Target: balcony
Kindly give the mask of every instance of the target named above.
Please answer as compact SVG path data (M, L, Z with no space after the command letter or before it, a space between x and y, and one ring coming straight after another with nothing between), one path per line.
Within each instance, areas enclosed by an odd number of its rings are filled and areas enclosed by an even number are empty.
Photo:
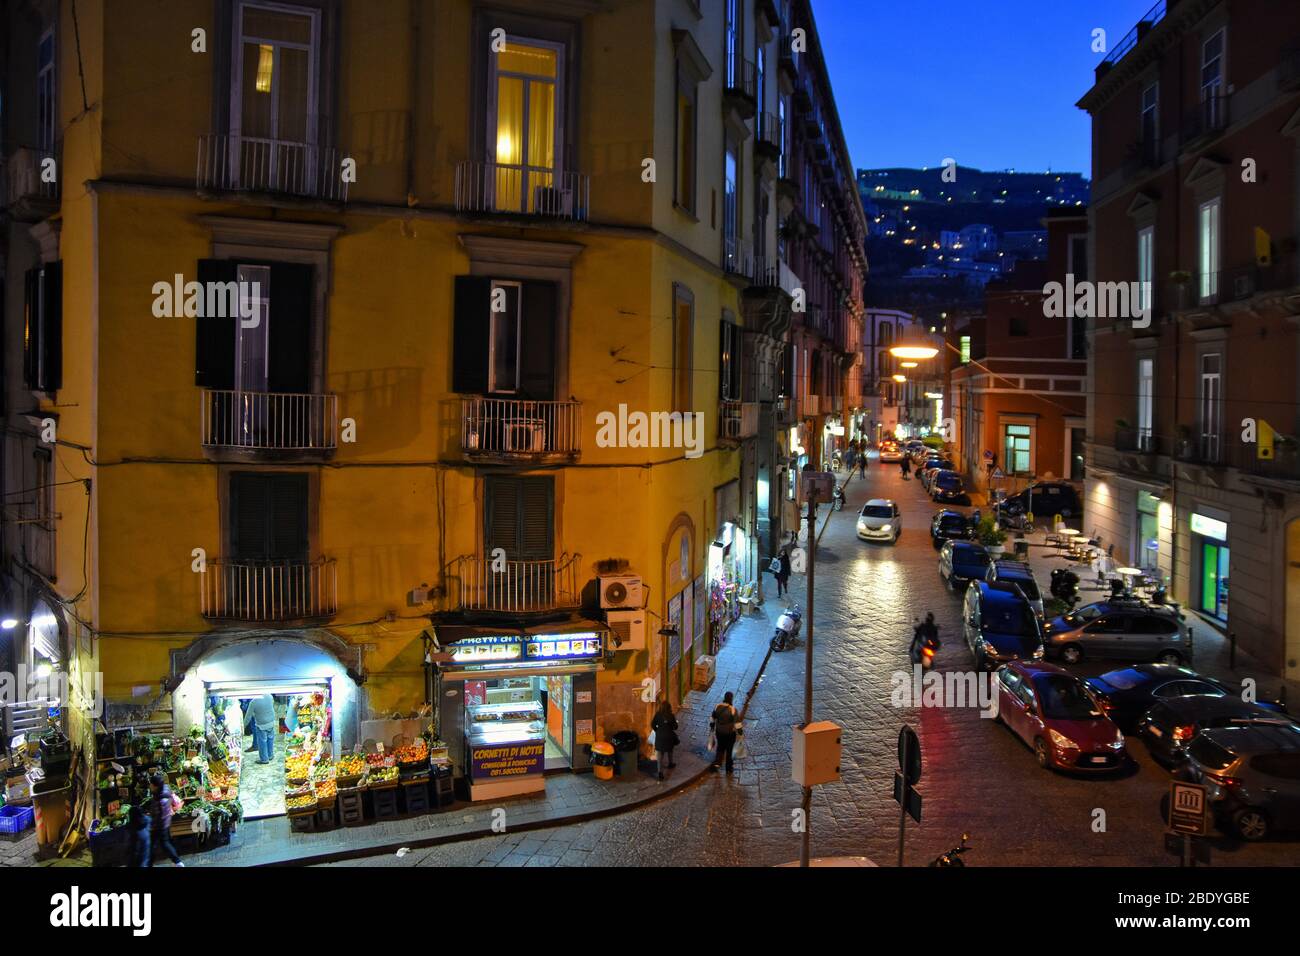
M798 416L793 399L789 396L782 396L774 401L774 414L775 422L778 427L789 427L798 423Z
M577 578L580 555L564 554L559 559L499 561L477 555L462 555L453 562L449 577L458 582L448 589L453 611L475 614L540 614L574 609L580 606L580 590Z
M14 150L4 161L5 206L16 220L24 222L36 222L47 218L58 210L60 191L60 173L57 155L49 151L21 147Z
M1159 140L1153 137L1141 139L1129 145L1128 152L1123 164L1123 171L1126 177L1133 177L1145 171L1157 168L1160 164L1161 149Z
M1247 301L1261 294L1290 290L1298 284L1293 255L1283 254L1274 257L1268 266L1252 263L1210 273L1182 274L1172 278L1164 285L1165 298L1157 300L1167 304L1169 310L1177 312L1193 310L1213 305ZM1275 239L1274 244L1280 248L1289 246L1291 239Z
M338 149L308 143L224 134L212 134L199 137L195 188L201 191L231 191L270 194L338 202L347 201L348 184L342 177L341 157Z
M1117 452L1134 453L1145 455L1155 455L1163 453L1164 442L1161 437L1153 434L1149 430L1123 426L1117 426L1115 434L1114 447Z
M747 240L724 236L723 243L722 268L729 275L742 277L746 280L751 279L755 272L755 262L753 252L752 243Z
M461 450L465 459L472 462L493 463L575 461L580 457L581 403L574 401L544 401L467 396L461 396Z
M550 168L481 161L465 161L457 164L455 180L455 207L458 212L532 217L579 222L587 221L589 213L590 178L587 174Z
M1102 62L1095 70L1095 77L1098 81L1139 44L1156 24L1165 17L1167 10L1166 0L1159 0L1143 17L1133 29L1121 39Z
M204 390L201 400L201 431L203 450L209 458L244 460L282 460L308 457L322 459L331 456L338 447L338 404L336 395L328 394L250 392L234 390Z
M331 558L319 558L313 561L253 561L209 559L200 575L202 617L210 620L266 624L327 619L337 614L337 588L336 561Z
M759 158L774 164L778 164L782 151L782 130L778 115L768 111L763 111L756 114L754 151Z
M748 120L755 115L757 107L757 73L755 63L747 59L735 56L734 52L729 51L727 60L723 94L723 109L734 111L742 120Z
M1186 148L1212 137L1227 127L1229 120L1229 95L1216 93L1203 98L1202 102L1187 112L1180 128L1181 144Z
M724 401L720 403L719 438L725 442L736 442L757 436L758 432L758 402Z
M1259 459L1258 454L1258 446L1254 444L1241 444L1236 447L1233 460L1234 464L1243 475L1264 482L1277 482L1292 485L1300 483L1300 450L1293 439L1285 439L1280 436L1274 441L1274 456L1270 459Z
M1180 437L1174 440L1172 447L1175 461L1186 464L1218 467L1223 464L1222 442L1218 436L1207 434L1198 437Z

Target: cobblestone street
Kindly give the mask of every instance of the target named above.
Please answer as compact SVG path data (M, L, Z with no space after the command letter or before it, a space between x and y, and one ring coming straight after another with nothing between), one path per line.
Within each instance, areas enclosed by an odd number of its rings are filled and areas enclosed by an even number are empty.
M898 727L905 722L917 729L924 751L923 824L908 823L906 863L920 866L956 843L963 831L972 833L969 865L1177 865L1165 852L1158 806L1170 779L1135 738L1128 741L1136 766L1123 777L1074 778L1039 770L1028 747L975 709L898 709L890 704L891 674L906 667L912 617L934 609L944 643L938 659L939 670L967 670L972 660L960 637L959 599L942 587L927 530L934 509L917 481L902 481L896 468L871 464L866 479L849 482L847 509L831 516L816 559L815 718L835 721L844 728L843 780L815 791L811 824L814 856L865 855L883 865L893 865L897 851L898 808L891 798ZM802 717L804 649L773 655L746 719L747 755L733 776L709 775L674 797L613 817L547 830L510 834L338 864L416 866L481 865L771 865L798 859L799 838L790 825L801 795L790 773L791 726ZM859 542L854 531L855 513L868 497L894 497L902 507L904 532L895 547ZM1211 841L1214 864L1282 865L1300 863L1300 843L1291 837L1250 846L1216 836ZM796 600L803 604L807 582L798 574L791 582ZM765 637L751 628L734 641L760 643ZM1093 827L1104 810L1104 832ZM1086 674L1111 669L1096 663Z

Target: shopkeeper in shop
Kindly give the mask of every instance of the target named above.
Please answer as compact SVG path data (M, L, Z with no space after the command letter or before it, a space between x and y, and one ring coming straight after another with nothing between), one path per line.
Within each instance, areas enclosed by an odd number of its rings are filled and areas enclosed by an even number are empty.
M243 728L247 731L251 725L254 745L249 750L256 749L258 753L258 763L263 764L269 763L274 753L274 745L278 722L274 697L268 693L252 700L248 709Z

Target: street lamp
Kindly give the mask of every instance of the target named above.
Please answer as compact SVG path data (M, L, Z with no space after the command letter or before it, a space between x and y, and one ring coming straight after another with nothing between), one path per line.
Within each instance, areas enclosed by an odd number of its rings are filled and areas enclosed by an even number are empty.
M907 380L906 376L901 374L895 374L891 377L893 381L899 383L905 383Z
M916 361L901 361L900 366L907 369L914 368L918 367L919 363Z

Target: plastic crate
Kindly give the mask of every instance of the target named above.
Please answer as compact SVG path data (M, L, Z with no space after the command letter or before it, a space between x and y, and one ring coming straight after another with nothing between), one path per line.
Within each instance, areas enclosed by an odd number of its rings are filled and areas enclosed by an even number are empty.
M0 834L18 834L34 824L34 808L7 804L0 808Z

